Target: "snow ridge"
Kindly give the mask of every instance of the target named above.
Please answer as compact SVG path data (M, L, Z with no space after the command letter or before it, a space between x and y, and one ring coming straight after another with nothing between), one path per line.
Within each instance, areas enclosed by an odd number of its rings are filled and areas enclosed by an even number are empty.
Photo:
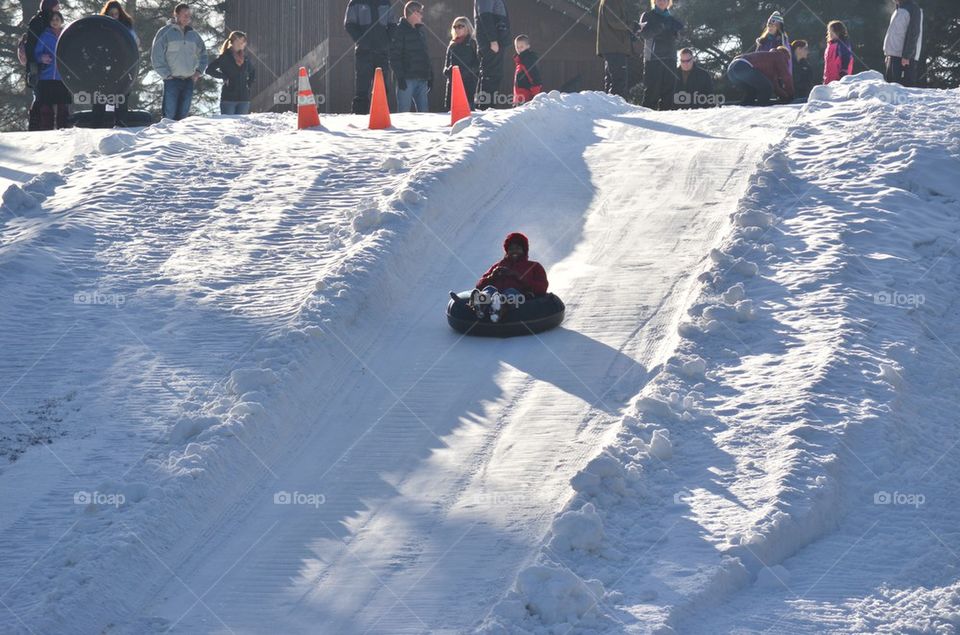
M806 596L834 583L845 591L860 570L872 570L871 554L895 550L910 539L905 533L858 554L851 549L873 528L863 519L850 530L844 522L853 508L861 516L878 518L874 496L888 496L911 469L893 469L898 460L883 440L898 426L897 407L918 353L903 333L923 333L921 316L933 308L916 298L947 297L955 315L956 276L940 291L958 261L940 236L958 233L956 180L945 176L958 167L957 92L910 91L885 84L871 72L817 90L797 124L768 152L700 279L703 285L678 329L682 339L673 356L635 399L615 441L570 481L575 492L536 558L482 624L488 633L723 632L743 627L795 632L817 631L824 626L806 617ZM938 616L932 607L919 611L916 592L892 601L894 629L941 629L957 622L956 611ZM792 567L791 558L812 545L837 543L820 569ZM758 602L769 595L785 596L778 615L765 615ZM859 580L864 613L877 610L870 596L880 592ZM927 521L944 537L952 532L945 510ZM832 564L843 558L855 559L844 564L841 584L828 577ZM949 573L936 577L942 593L957 595ZM921 281L938 260L943 258L938 275ZM532 574L541 582L535 590L528 582ZM857 628L843 621L829 628ZM738 591L752 596L736 603ZM824 591L827 604L837 598Z

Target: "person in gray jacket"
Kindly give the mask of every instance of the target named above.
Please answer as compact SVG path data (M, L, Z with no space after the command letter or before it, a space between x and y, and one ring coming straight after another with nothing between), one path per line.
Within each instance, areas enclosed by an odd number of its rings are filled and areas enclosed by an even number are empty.
M923 30L923 10L912 0L897 0L897 7L892 16L884 42L884 51L886 64L885 73L885 81L898 83L907 86L914 86L917 82L917 71L921 53Z
M154 69L164 82L162 105L162 117L179 121L189 114L195 84L207 67L208 57L204 42L198 33L191 27L192 13L188 4L180 3L175 6L173 17L155 36L151 53L151 62Z

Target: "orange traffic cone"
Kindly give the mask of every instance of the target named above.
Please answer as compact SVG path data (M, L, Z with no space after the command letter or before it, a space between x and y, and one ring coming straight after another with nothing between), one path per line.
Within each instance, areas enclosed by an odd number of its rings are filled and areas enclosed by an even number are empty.
M313 94L306 68L300 66L299 73L298 100L298 130L320 126L320 119L315 98Z
M452 68L451 116L451 126L460 120L471 116L471 112L459 67L455 64Z
M390 114L382 68L377 67L375 71L369 120L369 129L373 130L391 128L391 123Z

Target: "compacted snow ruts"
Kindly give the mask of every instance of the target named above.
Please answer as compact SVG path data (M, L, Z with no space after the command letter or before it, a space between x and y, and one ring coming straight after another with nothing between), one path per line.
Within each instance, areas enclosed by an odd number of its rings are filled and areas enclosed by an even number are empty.
M868 73L816 90L796 125L767 155L731 219L733 230L712 254L701 288L678 330L683 338L674 355L631 405L617 440L570 481L577 494L556 522L542 550L487 620L486 632L798 632L954 632L959 625L957 506L951 502L956 478L956 370L960 345L956 330L958 208L958 92L904 90ZM570 514L582 514L571 537Z
M625 402L669 351L693 272L715 239L762 151L797 112L772 113L733 129L718 113L654 116L600 95L543 98L521 111L490 114L447 131L436 117L426 131L371 133L352 128L353 118L327 118L332 132L295 135L283 129L290 121L270 116L221 121L186 120L113 143L82 172L72 174L30 218L7 222L18 230L34 222L60 242L58 252L74 271L85 262L90 288L124 295L123 310L96 314L99 328L121 333L116 346L87 357L117 394L147 402L130 413L119 398L115 410L126 417L89 430L89 468L35 489L52 491L49 502L24 508L3 538L10 545L12 589L3 601L21 608L15 617L47 629L68 622L96 630L112 622L132 631L155 628L183 631L325 624L342 632L395 632L424 626L466 628L478 622L548 529L551 517L569 495L567 481L603 443ZM572 308L566 328L539 337L497 342L459 338L441 319L447 290L466 287L498 256L502 237L510 229L529 233L535 256L550 267L552 284ZM70 490L130 493L124 505L73 506ZM43 253L24 236L16 245L24 253ZM49 533L32 534L42 510ZM142 341L126 342L123 321ZM95 467L122 452L112 469ZM678 140L691 148L684 156L675 151ZM54 230L68 219L74 232Z
M542 95L520 110L484 113L449 129L443 116L398 115L393 130L369 132L359 116L325 117L326 130L294 133L290 116L196 119L84 141L97 149L6 192L0 222L0 418L5 462L0 473L0 629L4 632L176 632L487 633L924 631L949 633L960 624L956 581L955 448L957 255L957 92L905 91L866 73L817 90L807 107L652 113L600 94ZM524 231L569 311L563 327L535 337L483 341L454 334L442 318L448 290L467 288L498 257L505 233Z

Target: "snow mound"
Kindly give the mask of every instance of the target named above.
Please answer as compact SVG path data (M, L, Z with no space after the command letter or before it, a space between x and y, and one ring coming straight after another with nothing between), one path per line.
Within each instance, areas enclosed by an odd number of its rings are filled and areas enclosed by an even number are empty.
M135 134L124 132L116 132L102 138L99 142L97 148L100 154L107 156L118 154L130 149L136 144L137 138Z
M578 550L595 552L601 548L604 538L603 523L593 504L588 502L578 511L567 511L555 520L552 527L553 537L549 547L559 552Z

